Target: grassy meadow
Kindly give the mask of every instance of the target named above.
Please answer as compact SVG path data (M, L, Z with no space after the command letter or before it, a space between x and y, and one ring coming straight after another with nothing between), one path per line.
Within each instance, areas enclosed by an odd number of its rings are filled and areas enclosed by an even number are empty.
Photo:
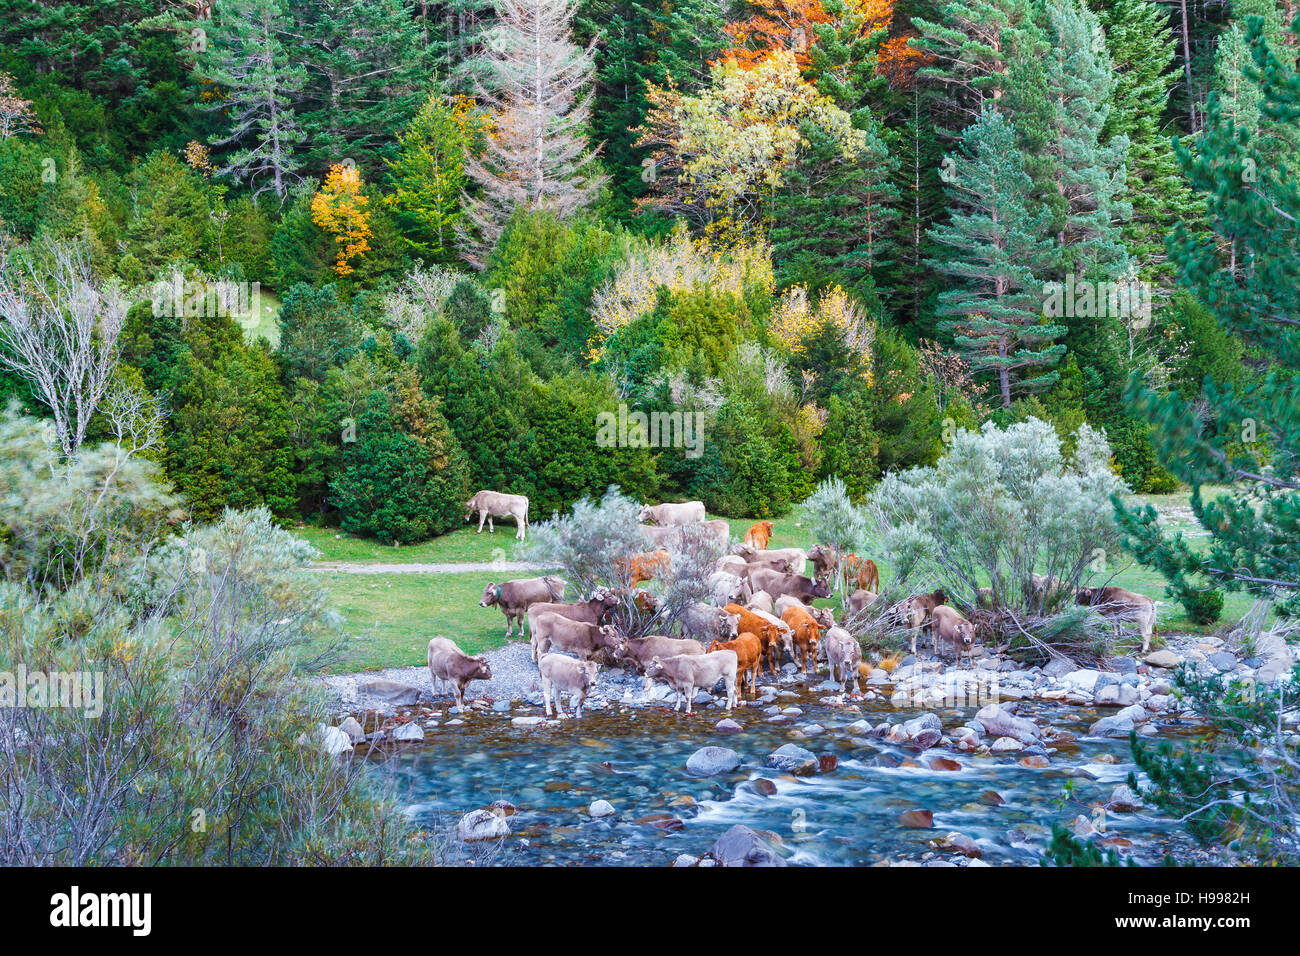
M358 573L322 569L318 572L344 619L348 648L332 669L340 673L423 663L426 642L436 634L452 638L471 654L504 644L505 618L497 609L477 606L485 584L505 578L529 576L530 572L388 573ZM353 564L436 563L478 563L519 559L512 522L500 524L495 534L476 534L475 524L417 545L390 546L328 528L305 526L294 532L317 548L323 561ZM1161 609L1160 632L1207 633L1243 615L1252 603L1244 594L1227 594L1222 621L1210 626L1196 625L1164 595L1164 579L1157 573L1133 563L1118 570L1113 583L1165 602ZM1158 508L1170 528L1194 534L1197 528L1188 506L1187 492L1166 495L1148 495L1137 498ZM776 520L771 547L808 547L811 543L794 515ZM733 535L742 535L751 522L748 518L731 520ZM882 576L888 576L888 566L882 564Z

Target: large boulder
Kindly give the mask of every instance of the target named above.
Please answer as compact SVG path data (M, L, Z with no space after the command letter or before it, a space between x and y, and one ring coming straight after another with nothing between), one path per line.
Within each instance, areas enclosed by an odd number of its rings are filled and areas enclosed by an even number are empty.
M765 762L767 767L802 776L814 774L818 768L818 762L816 757L812 752L793 744L786 744L769 754Z
M1182 659L1179 655L1172 651L1167 649L1163 649L1149 653L1144 659L1148 665L1169 669L1176 668L1182 663Z
M353 746L347 735L338 727L322 727L322 739L321 748L327 755L334 756L353 750Z
M420 689L399 682L380 679L375 679L359 684L357 690L360 694L376 698L387 703L395 705L410 705L418 702L420 695Z
M927 712L914 719L905 722L901 725L908 742L921 749L926 749L939 742L942 737L942 723L935 714Z
M1039 727L1031 721L1009 713L996 703L992 703L977 711L976 718L986 733L998 737L1011 737L1025 743L1037 740L1040 735Z
M709 854L719 865L727 867L779 867L787 865L785 861L770 844L751 829L743 825L737 824L723 834L710 849Z
M737 752L728 748L713 746L707 746L696 751L686 762L686 770L694 776L706 777L732 772L740 766L742 759Z
M498 815L487 809L481 809L465 814L458 823L457 832L459 839L465 842L472 842L502 838L508 835L510 831L509 824L505 817Z

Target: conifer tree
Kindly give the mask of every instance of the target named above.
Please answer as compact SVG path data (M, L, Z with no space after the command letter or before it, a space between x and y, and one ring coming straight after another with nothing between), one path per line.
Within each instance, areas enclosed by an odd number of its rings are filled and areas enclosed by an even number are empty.
M1052 255L1046 210L1032 208L1027 198L1033 183L1025 170L1012 122L988 104L978 121L964 132L947 191L954 210L949 223L932 228L931 237L943 257L926 263L953 285L939 296L940 329L951 335L957 348L967 354L974 370L994 373L1003 406L1009 408L1014 396L1048 386L1057 379L1052 368L1066 349L1056 342L1066 329L1043 321L1043 276Z
M290 24L284 0L227 0L218 6L199 67L200 73L220 89L221 98L209 108L220 111L229 123L226 134L217 138L214 145L235 147L216 172L251 186L254 197L270 190L283 202L298 177L301 161L296 151L305 137L294 111L294 100L306 83L306 70L294 64L283 38Z
M1155 440L1165 467L1193 486L1192 510L1209 537L1208 547L1194 549L1179 535L1168 539L1160 528L1154 508L1129 509L1117 500L1116 510L1138 560L1163 572L1175 593L1212 585L1278 599L1281 613L1300 614L1300 445L1300 235L1300 185L1286 165L1269 165L1259 151L1259 141L1223 112L1220 94L1212 91L1199 143L1178 142L1177 157L1194 191L1204 199L1211 235L1201 236L1179 224L1169 241L1169 252L1182 284L1210 309L1220 325L1255 347L1272 362L1258 381L1223 381L1207 375L1199 397L1212 409L1207 420L1195 410L1192 395L1159 394L1139 379L1130 383L1128 397L1154 424ZM1279 57L1265 38L1263 20L1249 22L1245 35L1251 56L1245 75L1261 89L1259 106L1263 128L1294 126L1300 119L1300 79L1290 47ZM1201 485L1233 482L1235 490L1205 502ZM1300 39L1300 20L1291 26L1293 38Z
M472 158L467 171L483 193L467 202L465 216L457 226L465 259L480 269L512 215L520 209L548 211L564 219L586 206L606 180L594 167L595 155L588 147L586 138L594 51L592 44L583 50L570 41L569 32L577 0L498 0L498 23L485 56L488 74L481 92L492 111L491 129L482 158Z

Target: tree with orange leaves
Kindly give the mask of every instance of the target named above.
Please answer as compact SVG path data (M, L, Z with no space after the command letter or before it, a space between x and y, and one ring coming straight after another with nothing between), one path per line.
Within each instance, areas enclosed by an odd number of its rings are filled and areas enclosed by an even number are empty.
M349 261L370 251L369 239L372 235L370 224L369 198L363 194L363 186L359 172L354 165L334 164L331 168L324 185L313 197L311 203L312 222L332 235L339 246L336 257L335 272L342 277L354 271Z
M724 29L736 44L723 54L745 67L751 67L779 48L793 51L800 69L806 72L812 64L812 48L817 45L822 28L830 26L841 32L846 23L852 23L863 40L891 27L894 15L894 0L846 0L842 3L826 4L821 0L756 0L752 5L755 11L749 18L731 23ZM882 74L889 76L906 72L906 63L915 59L919 54L909 47L905 35L889 39L882 36L879 40L879 67Z

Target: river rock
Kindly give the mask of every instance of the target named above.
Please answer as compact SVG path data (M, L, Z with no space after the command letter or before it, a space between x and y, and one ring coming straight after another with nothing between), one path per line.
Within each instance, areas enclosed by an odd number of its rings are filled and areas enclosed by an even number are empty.
M1055 658L1042 668L1042 673L1046 676L1052 678L1060 678L1071 672L1075 669L1071 661L1063 658Z
M818 762L816 757L812 752L793 744L786 744L767 756L765 762L767 767L801 776L811 775L818 770Z
M398 682L380 679L376 679L360 683L357 688L358 693L377 698L387 703L397 705L411 705L417 703L421 692L418 688Z
M969 858L976 859L982 857L982 851L972 838L958 832L951 832L945 836L941 842L940 847L958 852Z
M1136 812L1144 807L1144 803L1139 795L1126 784L1121 784L1114 789L1105 807L1109 811L1124 813Z
M322 739L321 748L326 755L335 756L353 750L353 745L348 736L338 727L322 727Z
M697 857L684 853L677 856L670 865L675 868L686 867L694 867L698 865L699 861Z
M1152 666L1170 669L1178 667L1182 660L1177 654L1170 650L1166 649L1162 649L1148 654L1144 659L1146 663Z
M856 736L864 736L872 731L872 726L867 720L858 720L846 726L844 730L850 734Z
M907 828L920 829L933 827L933 812L926 809L914 809L903 812L899 817L899 824Z
M1089 732L1089 736L1096 736L1126 738L1135 726L1132 717L1123 712L1102 718L1091 725Z
M686 770L693 775L703 777L732 772L740 766L742 759L737 752L728 748L713 746L707 746L696 751L686 762Z
M502 838L508 835L510 831L509 825L505 817L497 815L485 808L465 814L458 823L457 832L459 839L464 842L471 842Z
M1219 651L1208 655L1208 662L1218 670L1225 672L1235 670L1238 662L1236 656L1227 652Z
M977 801L982 805L992 807L1004 805L1005 800L997 791L992 790L988 790L981 793Z
M997 703L992 703L979 710L976 714L976 718L986 733L1000 737L1012 737L1024 743L1038 739L1040 732L1036 724L1026 719L1017 717Z
M1008 752L1021 750L1025 747L1020 741L1013 737L1005 736L998 738L989 748L994 752Z
M348 737L351 742L355 744L364 740L365 736L364 730L358 721L353 716L349 716L339 725L338 729Z
M545 718L541 716L519 716L511 719L511 725L521 727L531 727L539 725L543 723Z
M911 720L904 722L901 727L909 742L921 749L926 749L932 746L942 738L942 723L934 713L925 713Z
M1094 688L1100 676L1100 671L1089 669L1070 671L1061 678L1064 683L1076 689L1089 693L1094 693Z
M733 719L729 718L725 718L715 723L715 729L722 733L737 733L743 731L744 727Z
M398 727L392 732L391 739L400 742L411 742L422 741L424 738L424 731L416 722L409 722Z
M713 845L707 855L723 867L778 867L787 866L786 862L769 842L760 837L755 831L741 824L736 824L722 835Z
M597 799L590 804L588 812L592 818L601 818L614 815L616 814L616 810L611 803L603 799Z

